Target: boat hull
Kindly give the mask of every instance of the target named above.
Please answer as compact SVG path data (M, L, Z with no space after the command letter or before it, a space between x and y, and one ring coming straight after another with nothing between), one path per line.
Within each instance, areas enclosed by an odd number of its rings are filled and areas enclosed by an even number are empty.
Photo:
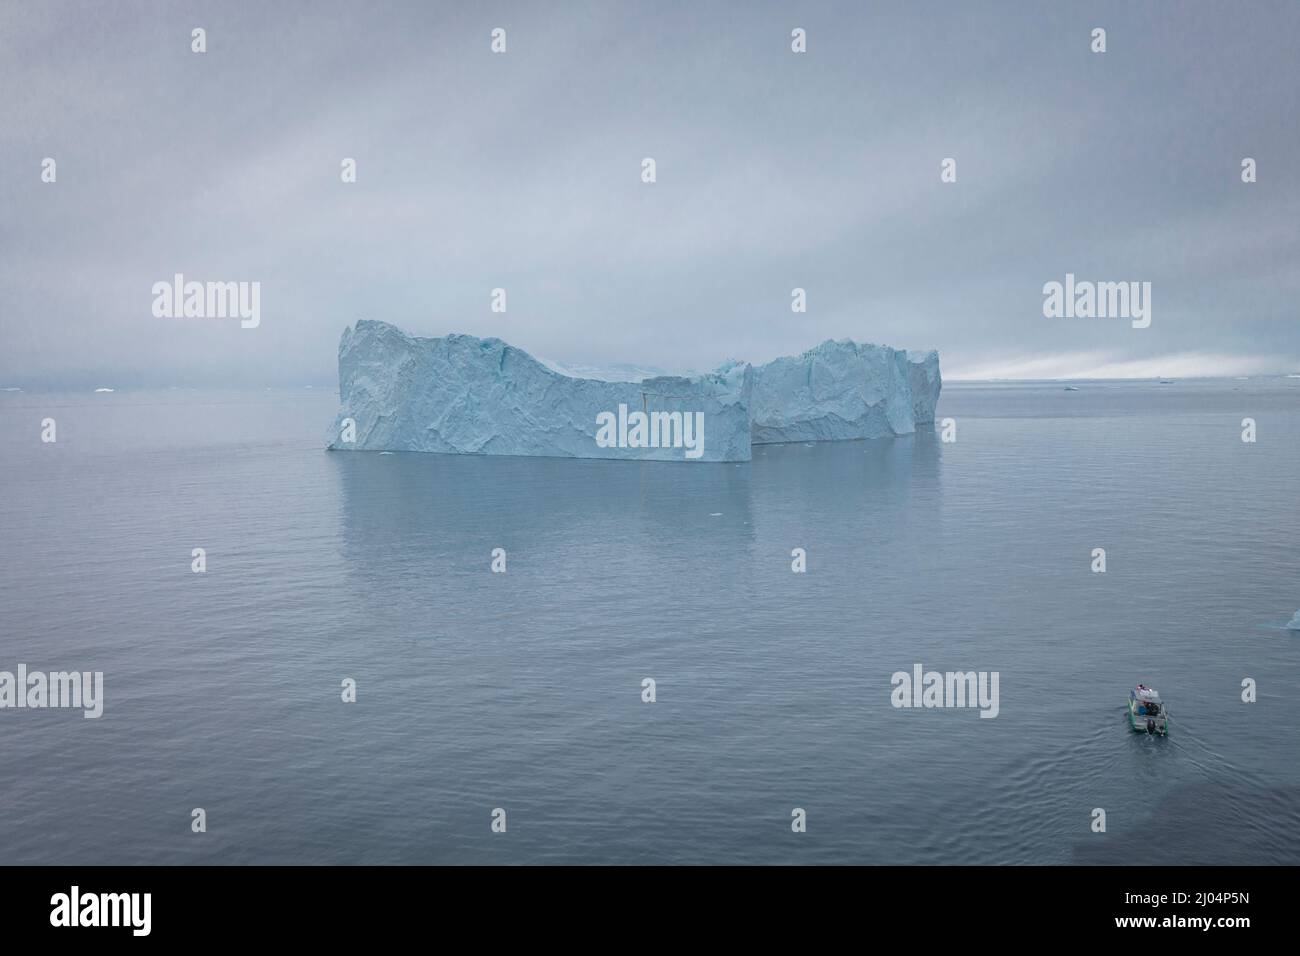
M1137 714L1135 705L1130 700L1127 707L1127 715L1131 730L1140 733L1149 733L1162 736L1168 735L1168 717L1165 713L1151 718ZM1148 727L1148 720L1152 721L1152 727Z

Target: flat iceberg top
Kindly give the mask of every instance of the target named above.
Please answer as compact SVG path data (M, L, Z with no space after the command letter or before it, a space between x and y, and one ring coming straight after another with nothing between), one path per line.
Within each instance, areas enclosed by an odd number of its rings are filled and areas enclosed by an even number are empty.
M616 363L605 365L588 365L563 363L548 359L538 357L538 361L556 373L571 378L581 378L615 382L639 382L649 378L668 376L670 373L660 368L627 363Z

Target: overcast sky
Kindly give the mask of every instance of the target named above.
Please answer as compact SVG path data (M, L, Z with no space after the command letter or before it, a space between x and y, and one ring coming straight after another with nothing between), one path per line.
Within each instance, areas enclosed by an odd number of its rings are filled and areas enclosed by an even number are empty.
M385 319L422 335L458 331L501 338L551 360L706 368L727 357L761 361L838 337L940 351L946 377L1243 374L1300 370L1300 3L1280 2L752 2L117 2L0 2L0 386L333 384L338 334L358 318ZM187 279L261 282L261 326L243 330L237 320L154 318L151 285L180 271ZM1078 279L1152 282L1152 323L1043 317L1044 282ZM1258 161L1258 183L1241 182L1242 158ZM490 52L492 28L506 28L507 53ZM1107 53L1090 52L1092 28L1106 28ZM808 312L790 311L792 288L807 289ZM807 54L790 52L793 28L807 30ZM357 183L340 182L343 158L357 159ZM207 53L191 53L192 28L207 30ZM939 181L943 158L957 160L957 183ZM489 310L494 287L507 289L507 313ZM641 182L642 158L656 159L657 183ZM57 182L41 182L43 158L57 160Z

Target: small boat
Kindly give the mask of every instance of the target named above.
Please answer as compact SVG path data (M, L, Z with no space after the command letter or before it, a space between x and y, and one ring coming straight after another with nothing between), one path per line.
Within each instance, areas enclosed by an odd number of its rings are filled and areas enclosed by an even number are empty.
M1132 731L1158 735L1168 735L1168 712L1155 689L1140 683L1129 693L1128 706L1128 718Z

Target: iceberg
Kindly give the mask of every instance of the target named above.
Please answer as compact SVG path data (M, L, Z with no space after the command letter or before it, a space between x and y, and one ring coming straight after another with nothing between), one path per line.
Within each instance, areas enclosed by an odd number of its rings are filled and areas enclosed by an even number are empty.
M704 461L749 461L752 444L880 438L913 433L919 424L933 423L941 384L938 352L909 352L879 345L829 340L797 356L781 357L759 367L730 360L711 373L672 375L641 365L567 366L537 358L499 339L459 334L421 339L383 321L363 320L344 330L338 352L340 408L327 445L332 450L406 451L493 455Z
M749 363L729 362L710 374L687 376L653 376L632 382L568 376L499 339L457 334L434 338L415 337L384 321L362 320L344 331L339 346L339 389L341 406L327 446L335 450L407 451L468 454L693 461L750 461L750 410L753 370Z
M1300 631L1300 610L1297 610L1290 622L1286 625L1286 629Z
M861 344L846 340L829 340L797 356L780 357L756 369L751 403L752 439L755 444L877 438L914 433L917 424L932 423L941 385L938 352L909 352L872 344Z
M911 350L907 351L909 385L912 391L914 416L916 424L929 424L935 422L935 412L942 386L938 352L934 350L922 351Z

